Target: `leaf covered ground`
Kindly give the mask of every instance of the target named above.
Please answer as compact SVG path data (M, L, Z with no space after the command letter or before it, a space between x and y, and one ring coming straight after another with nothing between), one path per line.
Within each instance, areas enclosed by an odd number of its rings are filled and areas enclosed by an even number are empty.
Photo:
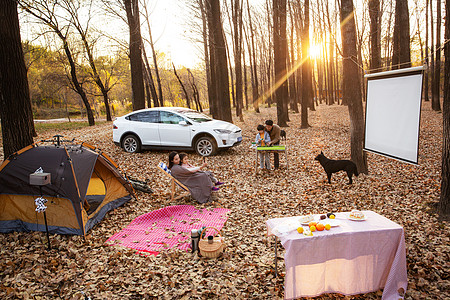
M235 122L243 129L244 143L208 159L209 167L226 185L220 189L216 202L200 205L188 197L172 202L168 198L168 181L160 176L156 168L158 161L167 161L168 151L147 151L137 154L127 154L112 143L112 123L72 131L48 132L36 140L48 138L57 133L95 145L112 157L129 176L142 180L147 180L155 192L151 194L137 192L138 197L106 215L103 221L89 232L85 240L79 236L51 235L52 250L46 250L46 234L41 232L0 234L0 299L82 299L84 293L94 299L274 299L283 298L284 269L282 245L278 245L278 270L281 276L274 278L274 246L272 238L266 238L265 221L270 218L316 213L348 211L354 208L374 211L402 225L405 230L408 271L408 288L405 299L450 299L449 261L450 251L448 222L439 218L434 208L439 198L442 142L442 114L431 111L429 103L425 103L422 108L419 154L419 165L415 166L368 153L369 175L360 174L349 187L344 172L333 176L332 184L326 183L326 175L314 158L322 149L328 157L335 159L350 159L350 140L348 111L346 107L321 105L309 115L310 129L300 129L300 114L290 114L291 121L286 129L289 154L289 171L285 167L284 157L280 157L281 170L261 172L255 177L254 152L248 147L256 134L256 125L270 118L276 121L276 108L261 108L261 114L247 112L243 122ZM198 208L223 207L232 210L222 231L228 246L222 258L209 260L176 249L163 251L157 256L142 256L131 250L105 245L105 241L140 215L165 206L181 204L194 205ZM314 299L380 299L382 290L367 294L347 297L337 294L326 294ZM200 165L200 158L191 152L191 160Z

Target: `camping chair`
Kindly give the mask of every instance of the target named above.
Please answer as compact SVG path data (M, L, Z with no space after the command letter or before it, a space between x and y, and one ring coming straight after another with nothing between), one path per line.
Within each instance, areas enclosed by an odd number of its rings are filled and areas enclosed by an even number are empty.
M178 180L171 175L170 171L165 163L161 162L160 162L157 167L164 174L170 178L171 186L170 190L171 200L177 200L183 197L190 195L190 193L187 187ZM176 190L176 186L177 186L184 191L181 194L176 197L175 196Z

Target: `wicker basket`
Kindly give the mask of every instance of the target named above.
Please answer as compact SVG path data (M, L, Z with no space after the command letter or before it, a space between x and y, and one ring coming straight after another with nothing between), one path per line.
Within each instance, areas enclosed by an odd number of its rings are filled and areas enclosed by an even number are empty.
M216 258L220 256L223 252L225 246L223 238L220 233L220 231L213 227L206 227L202 232L200 235L200 239L198 247L199 247L200 253L203 257L212 258ZM203 233L209 228L213 229L217 231L217 235L213 237L213 242L209 243L207 239L203 238L202 239Z

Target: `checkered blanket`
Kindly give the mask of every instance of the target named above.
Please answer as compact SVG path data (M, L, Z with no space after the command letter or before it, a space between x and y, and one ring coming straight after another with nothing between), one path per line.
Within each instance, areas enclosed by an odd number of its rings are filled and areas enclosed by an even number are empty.
M128 247L143 252L156 255L162 250L175 247L187 251L191 249L191 236L190 238L191 229L198 229L204 226L207 227L211 226L221 230L228 217L227 214L230 210L222 208L215 208L197 209L193 206L187 205L180 205L166 207L140 216L133 220L126 228L110 237L105 243L109 245Z

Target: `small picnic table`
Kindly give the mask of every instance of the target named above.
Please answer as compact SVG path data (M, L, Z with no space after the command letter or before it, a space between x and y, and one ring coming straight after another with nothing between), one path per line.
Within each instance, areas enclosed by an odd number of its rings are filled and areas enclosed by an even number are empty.
M286 146L284 145L278 145L274 146L260 146L256 147L256 154L255 173L259 172L258 171L259 150L260 151L262 151L271 153L284 152L286 161L286 169L288 169L288 160Z

